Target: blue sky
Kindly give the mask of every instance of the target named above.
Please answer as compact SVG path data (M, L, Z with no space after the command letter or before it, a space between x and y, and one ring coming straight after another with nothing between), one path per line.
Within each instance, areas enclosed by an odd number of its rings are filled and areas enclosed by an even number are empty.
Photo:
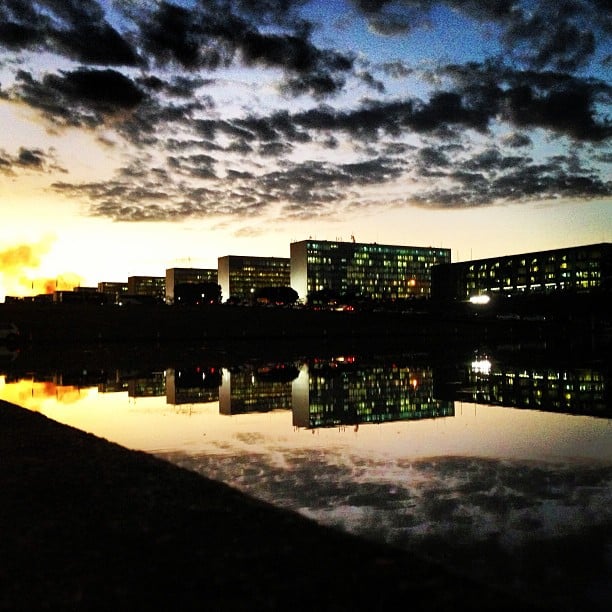
M337 0L333 1L237 0L163 2L136 0L6 0L0 7L0 267L0 296L34 291L46 277L89 285L140 274L163 275L169 266L216 267L217 258L228 254L289 255L289 242L310 237L450 248L454 261L612 240L610 84L612 13L605 0L492 0Z

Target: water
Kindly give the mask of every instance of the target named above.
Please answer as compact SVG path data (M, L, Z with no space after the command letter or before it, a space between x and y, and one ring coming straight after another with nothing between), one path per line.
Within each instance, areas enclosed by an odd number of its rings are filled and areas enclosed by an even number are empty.
M591 609L607 609L612 593L612 389L609 364L602 360L535 358L519 352L499 356L482 352L451 359L412 354L371 357L352 354L313 355L287 360L253 359L229 362L219 355L207 357L205 352L179 363L163 362L149 368L71 367L27 372L20 368L20 355L8 360L0 377L0 398L131 448L148 452L329 525L415 551L471 575L529 590L532 596L558 600L559 607L588 605Z

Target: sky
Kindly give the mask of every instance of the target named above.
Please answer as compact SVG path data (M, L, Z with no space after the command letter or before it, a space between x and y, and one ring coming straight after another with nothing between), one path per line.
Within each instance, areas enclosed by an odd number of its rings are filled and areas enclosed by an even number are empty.
M171 267L217 268L217 258L229 255L289 256L289 243L310 238L449 248L453 262L612 240L611 110L612 10L608 0L202 0L3 0L0 10L0 295L28 295L144 275L162 276Z

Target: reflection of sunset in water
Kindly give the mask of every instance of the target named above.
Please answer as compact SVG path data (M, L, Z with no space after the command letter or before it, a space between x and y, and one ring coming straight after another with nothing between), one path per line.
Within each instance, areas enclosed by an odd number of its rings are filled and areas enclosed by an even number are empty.
M41 381L21 380L17 382L6 383L5 377L0 377L0 397L5 400L38 412L44 413L49 406L55 406L65 404L76 404L82 401L95 390L90 388L79 388L72 385L59 385L51 381Z
M455 402L454 416L351 426L347 425L309 429L297 427L291 410L276 410L232 415L220 414L218 401L177 405L168 404L165 396L131 398L126 392L102 393L95 387L58 386L50 382L23 381L7 383L0 377L0 397L59 421L131 448L152 452L180 451L194 453L210 451L271 453L315 449L319 452L332 450L390 459L398 459L461 455L532 460L554 460L585 459L612 462L612 425L609 420L540 411Z

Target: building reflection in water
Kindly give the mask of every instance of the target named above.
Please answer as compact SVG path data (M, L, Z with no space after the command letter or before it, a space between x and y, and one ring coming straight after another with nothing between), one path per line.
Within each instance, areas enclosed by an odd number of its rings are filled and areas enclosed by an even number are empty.
M458 382L454 392L446 395L455 399L485 404L591 416L612 417L612 402L610 378L603 368L593 366L585 367L562 367L532 366L528 368L521 365L502 363L492 358L480 357L470 363Z
M219 388L222 382L221 367L214 367L191 366L192 367L170 368L166 369L165 386L165 392L168 404L177 405L215 402L219 399Z
M82 389L96 386L99 393L127 392L130 398L165 397L168 404L177 405L219 402L219 413L228 415L285 410L292 410L294 426L309 429L411 419L424 419L454 416L454 402L461 401L589 416L612 417L612 401L610 369L601 364L552 366L509 363L487 356L468 362L430 366L426 359L418 362L398 363L390 360L368 361L349 356L331 358L314 358L293 362L258 364L249 363L233 367L188 365L174 366L160 371L89 371L82 369L24 374L25 378L59 388ZM6 383L17 382L23 378L16 371L6 374Z
M282 409L292 410L292 383L299 376L299 371L296 365L291 363L278 363L254 367L250 366L223 370L223 381L219 391L219 409L221 414L239 414L253 412L265 412Z
M127 383L128 397L135 398L154 397L158 397L166 395L166 385L165 372L153 372L146 376L141 376L128 379Z
M428 368L390 364L368 365L359 365L355 359L350 357L322 361L316 360L302 366L300 375L293 385L293 417L295 427L316 428L415 419L454 416L454 402L435 399L433 393L433 370Z

